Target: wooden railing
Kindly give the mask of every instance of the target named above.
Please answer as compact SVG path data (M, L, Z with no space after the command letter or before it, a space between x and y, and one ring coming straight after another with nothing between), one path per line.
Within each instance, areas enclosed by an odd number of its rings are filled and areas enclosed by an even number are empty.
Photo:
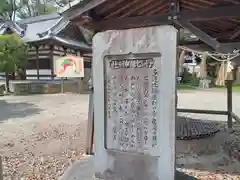
M228 129L230 130L232 129L233 119L238 123L240 124L240 118L233 112L232 112L233 110L232 105L233 107L232 98L232 86L233 82L232 80L228 80L226 81L227 91L227 109L226 111L220 110L208 110L190 109L183 109L179 108L178 107L177 112L186 113L206 114L221 115L227 115L228 119L227 123L228 125Z

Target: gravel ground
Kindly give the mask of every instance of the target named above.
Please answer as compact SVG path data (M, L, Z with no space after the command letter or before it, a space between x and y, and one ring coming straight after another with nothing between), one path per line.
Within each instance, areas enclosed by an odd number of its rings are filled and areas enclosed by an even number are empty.
M0 100L0 131L1 135L0 140L0 151L3 158L4 172L5 180L26 180L38 180L42 179L47 180L53 180L58 178L71 163L81 158L83 153L88 105L88 96L68 94L58 94L54 95L42 95L19 97L2 97Z
M88 108L88 95L64 94L54 94L56 95L12 96L0 97L0 152L3 157L4 173L5 180L38 180L42 179L47 180L53 180L62 175L64 170L75 161L83 158L84 145ZM181 91L179 94L179 107L184 108L218 109L223 110L226 108L226 94L222 92L202 91ZM240 176L236 172L236 163L228 162L228 164L220 167L219 172L216 168L217 173L212 171L181 169L181 170L194 175L200 179L214 179L219 180L223 179L230 180L240 180ZM196 115L186 114L195 118L201 118L211 120L215 120L223 122L226 121L226 117L222 116ZM234 112L240 116L240 106L235 103L240 102L240 94L234 94ZM224 167L227 171L220 173ZM231 172L235 173L227 173L229 168Z
M212 139L210 138L193 142L191 146L197 144L197 146L201 146L204 141L210 141L208 142L210 149L214 149L218 152L208 154L207 150L203 153L191 154L192 153L185 155L191 157L191 161L196 161L196 163L188 166L185 165L177 169L200 180L240 180L240 163L233 159L227 156L221 151L220 147L215 149L213 144L217 142L222 143L224 139L231 140L231 143L235 142L235 147L239 147L237 149L238 153L240 153L240 126L235 124L234 128L237 132L230 134L223 131L226 127L227 117L219 115L211 115L179 113L181 115L187 116L192 118L199 119L208 120L218 124L220 129L222 130L220 134L219 133ZM219 90L215 91L209 90L204 90L202 91L183 91L179 92L179 108L199 109L222 110L227 110L227 96L226 92ZM240 93L233 93L233 112L239 116L240 116ZM229 149L225 151L230 151L233 149ZM202 162L198 163L201 158ZM207 145L203 145L204 148Z

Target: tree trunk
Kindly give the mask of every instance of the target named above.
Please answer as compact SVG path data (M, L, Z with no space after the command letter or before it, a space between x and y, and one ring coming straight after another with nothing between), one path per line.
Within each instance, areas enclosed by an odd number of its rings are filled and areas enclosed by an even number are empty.
M6 92L10 92L9 83L9 79L10 81L9 77L9 73L6 72L5 74L6 86Z

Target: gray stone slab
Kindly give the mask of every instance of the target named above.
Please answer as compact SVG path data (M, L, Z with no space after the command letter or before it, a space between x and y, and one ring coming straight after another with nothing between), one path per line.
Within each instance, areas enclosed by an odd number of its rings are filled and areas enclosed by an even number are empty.
M101 179L94 178L94 165L93 160L94 162L94 157L92 156L90 156L85 159L79 161L75 163L66 170L64 174L59 180L99 180ZM176 171L176 180L197 180L197 179L191 176L187 175L182 172Z
M95 148L96 152L95 157L95 173L100 177L104 176L105 180L110 179L105 176L111 176L111 179L132 180L174 180L175 154L175 96L176 38L177 32L175 28L171 26L161 26L117 31L109 31L98 33L93 37L93 73L94 95L94 117L96 117L95 132ZM152 80L148 86L148 80Z
M93 178L94 172L94 165L93 158L92 156L90 157L86 157L86 158L76 162L66 170L62 177L58 180L91 180L95 178Z

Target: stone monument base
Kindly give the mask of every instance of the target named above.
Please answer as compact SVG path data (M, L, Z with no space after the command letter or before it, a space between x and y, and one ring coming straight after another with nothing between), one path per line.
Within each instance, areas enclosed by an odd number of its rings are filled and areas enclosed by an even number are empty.
M88 157L75 163L66 170L62 177L59 178L59 180L104 180L102 179L96 178L94 175L94 156L88 156ZM197 179L182 172L178 171L176 171L175 177L176 175L176 180L197 180ZM118 180L116 179L110 179L113 180Z

